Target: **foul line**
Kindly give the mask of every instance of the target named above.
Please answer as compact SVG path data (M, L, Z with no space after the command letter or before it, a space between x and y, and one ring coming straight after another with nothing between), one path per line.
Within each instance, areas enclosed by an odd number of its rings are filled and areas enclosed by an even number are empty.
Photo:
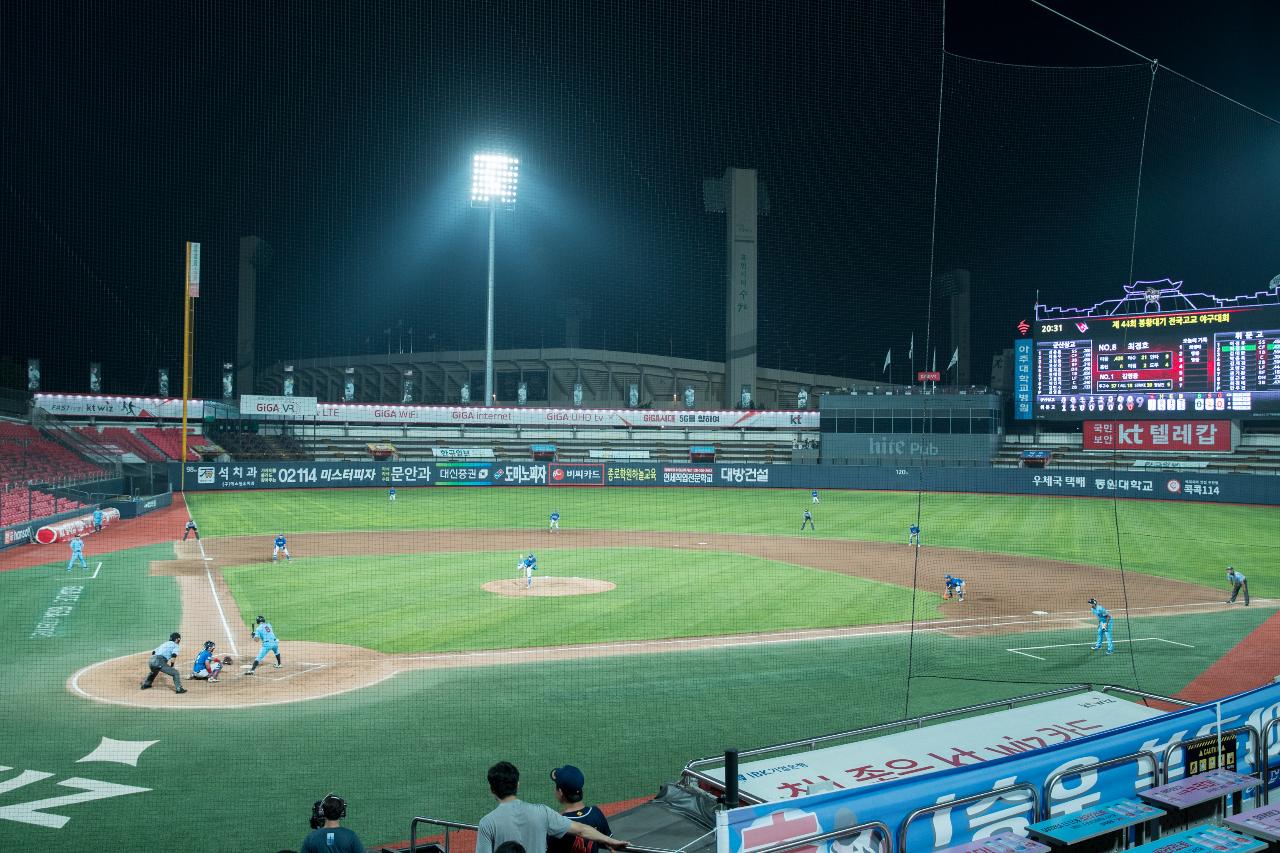
M205 565L206 576L208 580L214 600L231 648L232 654L238 657L239 655L234 639L222 606L220 600L209 566Z
M94 573L91 575L90 579L94 579L97 578L103 563L99 561L96 566Z
M1006 651L1038 660L1045 661L1044 657L1028 654L1027 650L1038 650L1064 648L1078 646L1087 646L1094 647L1094 644L1086 642L1072 643L1055 644L1027 647L1006 648ZM1154 641L1194 649L1193 645L1157 637L1141 638L1115 640L1115 644Z

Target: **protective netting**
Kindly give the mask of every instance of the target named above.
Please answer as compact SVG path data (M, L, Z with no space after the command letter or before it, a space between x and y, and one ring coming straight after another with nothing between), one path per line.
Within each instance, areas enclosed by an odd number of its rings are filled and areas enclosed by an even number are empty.
M0 9L0 234L0 396L4 486L24 496L3 508L32 516L58 509L51 481L137 453L177 455L174 418L98 411L31 417L27 361L40 360L39 391L75 394L100 394L153 397L164 369L170 398L181 393L184 242L203 244L192 397L215 401L205 424L232 453L187 505L204 538L175 545L183 522L135 548L86 546L111 586L27 634L54 597L28 576L62 577L63 544L43 567L0 573L0 639L30 678L0 684L16 732L62 743L93 729L65 681L92 661L152 648L198 606L202 633L266 612L282 642L287 683L312 696L257 714L230 680L223 739L244 746L245 771L297 794L318 777L292 759L340 739L351 754L349 788L386 789L385 779L453 779L431 802L444 814L480 814L483 768L503 755L542 769L573 759L585 731L617 757L600 799L632 797L688 758L1019 694L1045 684L1105 682L1176 694L1270 616L1278 518L1273 508L1151 500L1171 477L1080 451L1080 420L1015 422L1009 396L977 393L1008 381L1005 354L1037 304L1089 307L1137 280L1182 279L1195 291L1233 295L1263 290L1280 267L1277 125L1183 77L1120 53L1107 67L1017 65L946 52L943 2L548 2L314 3L291 0L128 11L92 4L8 4ZM297 395L349 401L382 411L413 403L477 408L486 311L489 216L469 199L473 154L502 150L521 160L518 203L494 214L496 391L505 406L609 409L695 416L738 407L718 382L734 311L756 311L757 388L790 417L801 388L873 405L762 441L750 428L537 426L499 431L386 419L373 425L242 419L235 395L282 394L286 365L297 365ZM757 170L758 294L752 307L732 294L722 180L728 168ZM362 489L297 489L323 465L370 460L369 442L411 447L432 478ZM480 466L509 461L531 478L533 445L560 444L561 462L594 464L609 488L472 488ZM991 484L1030 446L1066 450L1029 494L991 494ZM252 364L237 340L245 269L257 275ZM421 792L388 790L384 839L399 838ZM1253 606L1226 608L1225 564L1251 575ZM520 584L555 578L591 594L520 598ZM1096 650L1092 597L1111 612L1114 654ZM188 744L190 722L163 719L145 736ZM692 463L689 448L709 444L735 471ZM87 431L118 458L91 457L72 433ZM287 567L269 563L276 535L294 550ZM133 674L117 679L121 702L138 702ZM945 575L965 579L964 597L944 597ZM802 484L781 469L821 461ZM920 400L967 400L937 412ZM515 566L536 551L539 575Z

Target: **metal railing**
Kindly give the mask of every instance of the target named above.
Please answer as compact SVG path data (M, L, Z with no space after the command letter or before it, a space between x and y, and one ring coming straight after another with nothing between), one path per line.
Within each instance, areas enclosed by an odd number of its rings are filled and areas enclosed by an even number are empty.
M752 853L785 853L825 842L842 840L870 830L883 842L876 845L884 853L894 853L894 841L892 833L887 824L880 821L871 821L853 826L793 839L766 847L753 849Z
M739 758L763 755L803 748L814 749L820 744L894 730L916 728L928 723L971 714L995 708L1014 708L1021 704L1097 689L1127 690L1127 688L1100 688L1093 685L1076 685L1000 700L996 700L947 711L936 712L904 720L872 725L856 729L740 751ZM723 755L693 759L685 765L682 775L704 782L718 788L723 786L724 782L696 769L723 762ZM741 796L742 800L757 805L763 801L744 792ZM1155 698L1164 701L1177 701L1150 694L1148 698ZM1139 691L1127 691L1135 694Z
M1259 743L1259 750L1261 757L1262 796L1264 805L1270 803L1269 787L1271 770L1270 765L1270 750L1269 743L1271 734L1280 724L1280 716L1267 722L1263 727Z
M1040 821L1052 818L1053 789L1061 780L1110 767L1145 760L1150 762L1153 782L1152 788L1160 783L1160 761L1154 752L1149 750L1141 750L1137 752L1077 767L1064 769L1051 774L1042 783L1042 812L1039 816Z
M958 807L986 800L1003 800L1007 794L1018 791L1023 791L1030 795L1030 824L1040 814L1042 807L1039 790L1030 782L1014 784L983 793L972 795L941 803L937 803L917 809L908 814L899 827L896 853L906 853L907 849L906 841L910 826L918 818L941 811L949 811Z
M474 832L478 831L477 825L434 818L417 816L412 819L410 825L410 853L418 853L418 827L425 824L442 827L445 831L443 849L446 853L450 853L451 845L450 830L460 830ZM660 848L652 848L630 845L625 849L634 853L680 853L675 851ZM765 853L765 851L757 851L757 853Z

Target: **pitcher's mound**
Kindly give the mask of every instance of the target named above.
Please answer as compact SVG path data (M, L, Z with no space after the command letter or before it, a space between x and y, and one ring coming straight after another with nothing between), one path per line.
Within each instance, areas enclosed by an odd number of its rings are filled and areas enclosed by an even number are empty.
M617 585L607 581L574 577L535 577L530 588L523 578L489 581L481 587L486 591L500 595L517 597L538 596L563 596L584 595L610 591Z

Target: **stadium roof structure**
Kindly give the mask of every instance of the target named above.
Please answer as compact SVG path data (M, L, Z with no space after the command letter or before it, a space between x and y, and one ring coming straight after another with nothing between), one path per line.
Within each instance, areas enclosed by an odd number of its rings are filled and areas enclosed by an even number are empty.
M509 405L518 403L518 384L525 382L530 405L574 406L574 385L581 383L583 407L629 406L630 384L638 385L638 407L683 408L685 388L694 388L695 408L723 408L724 362L582 348L496 350L494 357L496 403ZM484 350L378 354L291 360L274 363L256 377L255 391L265 394L280 394L287 364L293 367L296 394L332 401L342 400L345 376L354 377L355 402L402 403L405 378L413 380L413 403L460 404L462 386L469 384L473 404L483 396ZM808 408L814 408L821 393L874 387L884 384L831 375L758 368L751 407L795 409L800 390L808 391Z

